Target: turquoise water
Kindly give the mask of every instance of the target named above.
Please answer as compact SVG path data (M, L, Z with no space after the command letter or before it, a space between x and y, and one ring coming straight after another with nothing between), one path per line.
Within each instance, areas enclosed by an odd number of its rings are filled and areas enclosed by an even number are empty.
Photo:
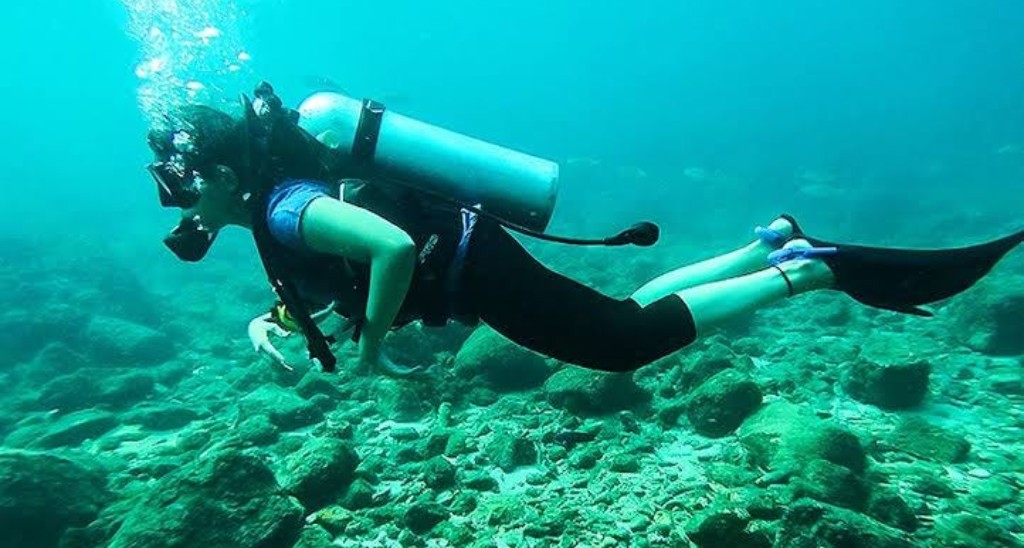
M402 359L432 366L423 379L389 380L345 368L339 375L282 371L252 354L245 325L273 302L248 233L228 230L200 265L180 264L160 243L178 213L160 208L147 172L146 129L174 105L195 101L226 108L267 79L290 106L325 87L381 100L398 112L555 161L562 166L561 192L551 232L603 236L642 218L661 224L663 239L655 249L583 249L528 242L529 248L558 270L620 297L656 274L750 242L753 228L788 210L821 237L888 246L952 246L982 241L1024 227L1024 6L1015 2L766 2L400 1L59 0L45 6L5 5L0 40L3 200L9 218L0 229L0 276L8 290L0 300L0 529L15 531L1 546L294 546L392 546L803 546L808 537L832 547L840 529L866 546L1016 546L1022 542L1020 435L1024 421L1023 253L1012 254L975 288L939 306L930 321L868 309L832 292L801 296L727 327L629 378L607 378L520 351L489 331L402 329L386 344ZM745 407L719 396L738 384L761 394L757 413L723 437L702 430L702 402ZM927 391L914 405L891 405L884 392L913 393L912 385ZM835 463L827 439L861 459ZM302 344L293 335L281 348L301 364ZM757 440L783 440L771 451Z

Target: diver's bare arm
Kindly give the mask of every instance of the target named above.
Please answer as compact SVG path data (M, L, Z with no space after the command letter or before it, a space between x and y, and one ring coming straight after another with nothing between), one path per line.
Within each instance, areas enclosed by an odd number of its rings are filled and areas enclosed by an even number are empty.
M409 235L388 221L369 211L341 201L327 198L319 198L310 203L303 214L301 229L304 240L313 250L345 257L352 260L371 264L365 319L360 336L359 351L361 361L375 366L380 356L381 343L396 317L410 286L415 262L415 247Z

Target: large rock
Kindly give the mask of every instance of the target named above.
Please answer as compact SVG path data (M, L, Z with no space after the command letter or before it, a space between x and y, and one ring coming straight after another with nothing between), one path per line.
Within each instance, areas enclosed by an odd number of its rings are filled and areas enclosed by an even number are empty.
M742 512L712 508L695 516L687 525L687 538L700 548L714 548L730 546L756 548L771 546L771 541L762 533L753 532L746 530L750 521L750 516Z
M1002 526L986 516L963 513L938 516L934 524L936 546L965 547L1012 547L1019 548L1024 544Z
M140 364L157 364L165 361L174 356L173 340L161 332L143 325L119 318L98 315L91 318L84 332L87 343L86 349L93 360L100 365L111 366L136 366Z
M48 344L39 351L25 372L27 378L35 382L41 382L61 375L68 374L87 367L88 361L80 352L61 341L55 341Z
M312 438L306 442L300 450L289 455L286 459L284 469L280 475L283 486L309 509L319 508L341 497L354 479L355 470L359 463L359 457L347 443L335 438Z
M242 412L247 416L262 414L267 416L274 425L283 430L293 430L314 424L322 419L322 412L315 405L292 392L277 385L271 384L265 384L242 398L240 402Z
M284 494L267 465L257 456L234 450L228 450L209 456L164 478L137 501L110 543L111 548L201 546L207 548L225 548L243 546L269 548L291 546L298 538L303 525L303 508L296 500Z
M959 324L953 333L957 333L963 343L974 349L990 355L1024 355L1024 324L1021 320L1024 315L1024 278L1017 278L1016 283L1003 283L989 291L978 292L974 298L958 301L955 305L955 314Z
M68 446L76 446L89 439L96 439L117 426L118 422L117 417L112 413L96 410L84 410L61 417L54 423L46 428L40 437L32 445L39 448L52 448Z
M520 466L531 465L537 463L537 451L534 443L520 434L514 433L506 429L500 429L494 433L486 448L486 452L491 461L505 471L510 472Z
M674 383L681 393L686 394L720 372L727 370L734 369L740 372L751 372L754 368L750 357L738 354L721 342L714 342L701 352L697 353L688 353L677 372L671 374L675 376Z
M200 414L191 408L175 404L157 403L155 404L138 406L123 415L123 420L128 424L137 424L147 429L160 431L167 430L173 430L183 427L200 418Z
M749 376L734 369L727 369L715 375L703 383L691 394L687 407L687 416L698 433L711 437L722 437L732 432L762 404L762 393L758 386Z
M99 405L107 405L119 408L130 407L147 398L155 391L155 379L150 373L126 368L85 368L52 379L44 385L37 400L38 405L45 409L59 409L65 411L87 408Z
M901 422L888 438L889 444L902 451L918 457L941 463L957 463L965 461L970 451L970 443L961 435L936 425L931 424L923 419L916 417L908 417Z
M631 373L609 373L570 366L559 371L550 377L544 385L547 400L552 406L566 410L573 414L586 416L595 415L603 415L645 404L650 401L650 395L638 387L633 380Z
M879 362L861 357L847 366L842 377L842 385L847 394L860 401L874 405L887 410L897 410L914 408L921 404L928 392L931 365L927 362L918 360L912 361Z
M456 356L454 367L457 376L470 381L480 378L489 388L499 392L506 392L531 389L541 386L550 375L551 371L544 358L509 341L493 330L485 326L476 329L464 343Z
M855 435L839 426L820 419L789 402L777 401L763 407L743 424L739 430L740 441L750 454L756 465L773 471L790 472L800 472L817 459L825 460L845 467L856 473L862 473L866 469L867 459L863 448Z
M87 526L110 499L104 474L95 466L82 461L43 453L23 451L0 450L0 530L3 536L0 544L7 548L35 548L57 546L61 538L69 528Z
M769 471L761 480L762 484L789 480L797 487L798 493L828 503L860 510L866 506L870 488L863 474L867 466L867 458L859 441L854 434L834 424L824 421L788 402L780 401L765 406L746 421L739 430L740 441L748 452L754 465Z
M872 548L911 548L915 546L904 532L875 521L868 517L852 511L830 506L804 499L793 504L784 515L781 528L775 540L774 548L845 548L849 547Z

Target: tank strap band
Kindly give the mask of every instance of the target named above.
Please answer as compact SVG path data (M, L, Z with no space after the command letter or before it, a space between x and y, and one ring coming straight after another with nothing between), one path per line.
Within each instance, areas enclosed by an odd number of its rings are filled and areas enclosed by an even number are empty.
M352 157L357 161L364 164L371 162L375 155L382 120L386 107L381 103L368 99L364 99L352 146Z

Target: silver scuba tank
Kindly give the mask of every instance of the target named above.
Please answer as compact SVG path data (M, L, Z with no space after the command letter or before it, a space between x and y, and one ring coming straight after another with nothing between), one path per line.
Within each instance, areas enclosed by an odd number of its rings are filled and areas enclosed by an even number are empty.
M503 147L438 127L385 109L382 104L369 100L358 100L336 92L318 92L305 99L298 108L300 126L325 144L348 155L354 172L365 178L391 181L469 205L478 205L484 211L536 231L543 231L549 223L557 198L559 167L557 163Z

